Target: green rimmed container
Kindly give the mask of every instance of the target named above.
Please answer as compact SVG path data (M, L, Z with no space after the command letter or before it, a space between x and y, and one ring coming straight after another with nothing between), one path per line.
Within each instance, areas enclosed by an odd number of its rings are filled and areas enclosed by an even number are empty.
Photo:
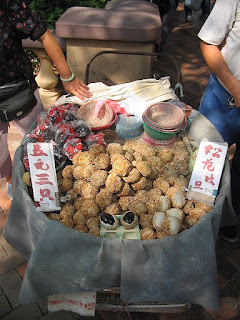
M184 112L178 106L168 102L158 102L147 107L142 116L143 122L143 127L146 134L151 138L158 140L163 140L161 141L172 139L176 137L177 133L181 131L184 125Z
M144 121L143 124L144 131L148 134L147 135L154 139L159 140L165 140L172 139L176 134L182 130L181 127L178 131L174 132L164 132L159 129L158 130L154 129L151 127Z

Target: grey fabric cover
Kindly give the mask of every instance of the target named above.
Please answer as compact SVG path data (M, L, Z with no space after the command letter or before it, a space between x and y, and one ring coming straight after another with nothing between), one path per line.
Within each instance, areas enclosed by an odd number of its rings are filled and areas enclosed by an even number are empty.
M51 221L41 212L37 212L28 194L26 185L23 184L21 177L24 172L22 161L22 147L20 146L15 153L13 179L15 193L4 230L4 238L29 261L19 296L19 304L29 304L56 293L71 293L83 291L92 291L117 286L121 286L121 299L128 303L156 301L160 303L193 303L201 305L208 309L219 309L219 301L215 247L215 245L221 220L224 225L230 225L237 222L231 203L230 188L230 170L228 161L225 167L221 182L221 187L214 206L209 214L205 215L195 226L175 236L151 241L107 239L101 238L88 234L82 234L55 221ZM213 141L224 142L214 126L204 117L200 115L192 120L189 132L189 137L194 138L198 144L204 136Z

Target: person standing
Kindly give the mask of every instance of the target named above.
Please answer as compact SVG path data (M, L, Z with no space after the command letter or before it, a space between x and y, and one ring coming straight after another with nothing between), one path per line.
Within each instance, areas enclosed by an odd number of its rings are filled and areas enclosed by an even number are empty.
M210 0L202 0L201 3L201 12L200 19L204 21L205 21L209 15L211 10L211 5ZM184 8L186 17L186 22L188 22L192 21L192 10L185 5L184 4Z
M192 10L189 8L184 4L185 17L185 21L187 22L191 22L192 20ZM178 4L178 1L177 2Z
M240 66L239 62L240 56L240 0L217 0L208 18L202 27L198 35L201 41L200 46L205 61L212 71L209 81L202 98L200 102L199 112L208 118L218 130L229 146L236 143L236 151L232 161L231 176L231 186L233 207L238 218L240 214L240 198L239 194L240 178ZM234 243L238 238L236 225L220 227L219 232L223 239Z
M27 56L22 46L22 40L29 37L33 40L39 40L43 45L50 58L55 64L59 72L64 88L67 93L72 93L81 99L90 97L90 93L88 88L84 83L74 76L67 63L64 55L60 47L47 26L46 22L42 21L22 0L1 0L0 7L0 62L0 86L6 85L14 80L24 79L28 81L30 86L34 93L38 103L27 113L16 120L12 121L23 137L30 126L35 120L37 116L43 109L39 95L38 88L33 73L31 61ZM12 162L8 148L7 140L9 123L0 121L0 178L6 178L9 195L12 199L11 190Z
M210 0L202 0L201 4L201 8L202 14L200 16L201 20L205 21L208 17L210 13L211 9L211 5Z

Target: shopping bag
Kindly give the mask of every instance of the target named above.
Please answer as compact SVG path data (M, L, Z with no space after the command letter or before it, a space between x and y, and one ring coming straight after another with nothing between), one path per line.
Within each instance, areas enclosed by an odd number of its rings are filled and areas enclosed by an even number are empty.
M185 0L184 5L190 9L196 11L200 10L201 6L201 2L203 1L200 0Z

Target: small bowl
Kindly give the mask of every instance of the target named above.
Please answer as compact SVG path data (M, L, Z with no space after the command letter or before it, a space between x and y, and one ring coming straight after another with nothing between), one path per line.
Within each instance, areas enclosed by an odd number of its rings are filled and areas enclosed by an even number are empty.
M144 115L143 114L142 118L145 123L150 127L153 129L155 129L155 130L168 133L173 132L177 133L178 132L183 128L184 123L174 129L166 129L160 128L157 126L153 125L153 124L148 122Z
M146 122L143 122L143 126L144 130L147 134L147 135L156 140L167 140L173 138L176 134L178 132L162 132L162 131L151 128ZM181 130L180 128L179 132Z
M182 125L184 121L184 112L177 106L171 103L167 102L160 102L151 105L147 107L143 114L147 121L151 124L159 128L167 130L170 129L175 129Z
M138 120L135 116L127 116L123 114L119 114L116 123L115 127L116 126L115 130L119 137L126 139L131 139L139 137L142 134L143 130L143 126L142 121Z

